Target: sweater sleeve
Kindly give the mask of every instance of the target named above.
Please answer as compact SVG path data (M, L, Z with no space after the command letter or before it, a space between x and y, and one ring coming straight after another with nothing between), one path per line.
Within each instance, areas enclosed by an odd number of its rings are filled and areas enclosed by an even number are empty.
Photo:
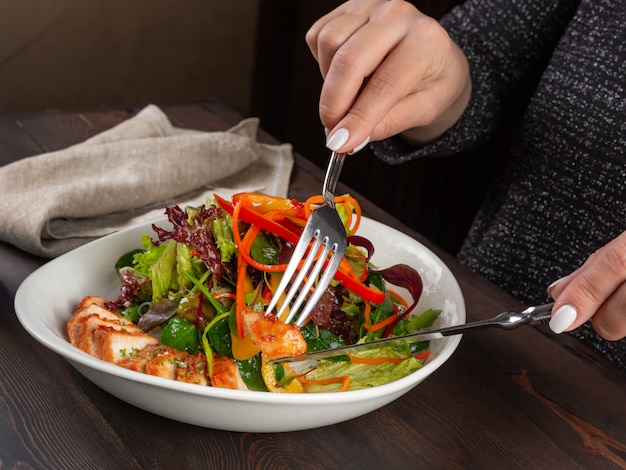
M422 147L416 148L397 136L370 145L378 157L389 163L399 163L423 156L442 156L451 155L488 140L498 128L504 111L510 112L513 103L524 103L523 107L518 105L516 110L520 112L524 107L567 23L571 19L579 0L469 0L450 11L440 22L468 58L472 83L472 96L467 108L457 123L435 142Z

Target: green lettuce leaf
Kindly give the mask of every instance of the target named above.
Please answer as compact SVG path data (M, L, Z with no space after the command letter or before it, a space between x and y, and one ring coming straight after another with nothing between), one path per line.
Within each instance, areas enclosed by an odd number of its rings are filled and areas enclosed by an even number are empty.
M323 380L345 376L350 377L350 390L364 389L388 383L407 376L422 367L421 361L411 356L410 344L408 343L391 347L382 347L360 352L354 355L363 358L397 358L402 359L407 358L400 363L386 362L378 364L363 364L350 361L339 362L326 360L322 360L317 367L306 375L307 379L318 380ZM311 384L306 386L308 392L333 392L341 389L342 383L322 385Z
M232 232L231 224L232 220L231 216L225 213L223 217L218 217L211 223L210 228L216 245L220 253L221 259L224 263L228 263L236 253L237 249Z
M164 248L161 255L151 267L151 275L153 290L153 301L157 301L167 296L170 288L174 291L178 291L176 272L176 241L171 239L166 242L161 244Z

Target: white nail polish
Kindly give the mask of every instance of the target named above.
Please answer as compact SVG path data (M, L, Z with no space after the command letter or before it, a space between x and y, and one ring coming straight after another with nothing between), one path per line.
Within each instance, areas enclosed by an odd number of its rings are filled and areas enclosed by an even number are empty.
M336 151L342 147L347 141L349 137L349 133L347 129L341 128L331 135L329 139L327 140L326 145L331 151Z
M352 155L363 149L369 142L370 141L370 137L368 136L363 142L352 150L353 151L347 152L351 155Z
M563 305L554 313L549 323L549 326L553 332L559 334L563 332L573 324L577 317L577 313L574 307L570 305Z

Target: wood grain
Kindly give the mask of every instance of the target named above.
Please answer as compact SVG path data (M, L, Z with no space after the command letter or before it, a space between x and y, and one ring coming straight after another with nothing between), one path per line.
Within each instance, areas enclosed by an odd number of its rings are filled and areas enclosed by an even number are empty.
M626 469L626 376L570 336L554 336L544 327L525 327L512 332L488 331L466 336L449 362L415 389L384 408L350 421L314 430L276 434L225 432L183 424L145 412L117 399L90 383L60 357L41 346L22 329L12 308L15 291L22 279L44 261L0 242L0 468L65 469L162 469L170 468L305 469L430 468L461 469L547 468L554 469ZM0 116L0 155L4 164L31 155L77 143L133 115L138 109L116 109L61 111L19 116ZM395 217L358 195L367 215L395 227L431 247L451 267L463 290L470 319L485 318L503 310L521 307L514 298L458 264L453 257L398 221ZM206 130L228 128L241 118L217 101L162 106L175 125ZM297 154L290 195L301 198L319 190L323 174L314 163ZM267 133L262 139L273 140Z

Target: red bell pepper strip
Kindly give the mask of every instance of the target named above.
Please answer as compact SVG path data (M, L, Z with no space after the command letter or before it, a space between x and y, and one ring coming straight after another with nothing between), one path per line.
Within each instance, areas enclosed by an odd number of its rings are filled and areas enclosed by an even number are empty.
M294 244L298 243L300 235L292 232L276 222L265 217L251 207L245 204L240 204L238 217L241 220L256 226L262 230L275 234L289 242ZM337 270L334 278L348 289L367 301L377 304L382 303L386 297L385 293L376 288L375 286L369 287L358 280L351 277L341 270ZM221 208L231 215L234 213L234 205L217 195L213 195Z
M265 217L260 213L256 211L251 207L247 205L241 205L239 212L239 219L250 224L255 225L261 229L268 232L273 233L286 240L295 244L299 241L299 235L292 232L276 222ZM232 216L234 212L234 206L228 201L214 194L216 200L222 209L223 209Z

